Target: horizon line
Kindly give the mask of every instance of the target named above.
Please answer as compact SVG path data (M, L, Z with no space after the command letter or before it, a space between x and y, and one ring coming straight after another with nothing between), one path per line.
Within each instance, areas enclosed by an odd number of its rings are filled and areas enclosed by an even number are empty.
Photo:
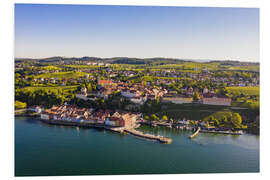
M88 57L104 59L122 58L128 58L145 59L151 59L160 58L167 59L184 60L191 60L189 61L196 60L194 61L198 60L213 61L233 61L250 62L260 62L260 60L248 60L230 59L216 59L198 58L195 59L191 58L185 58L167 57L142 57L144 58L138 57L120 56L107 57L91 56L60 56L54 55L56 56L39 57L14 57L14 59L46 59L55 57L68 58L79 58Z

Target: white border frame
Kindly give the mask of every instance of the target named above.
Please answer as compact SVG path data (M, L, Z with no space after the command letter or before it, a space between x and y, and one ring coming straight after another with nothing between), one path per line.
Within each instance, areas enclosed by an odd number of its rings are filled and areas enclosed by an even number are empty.
M4 179L14 179L14 122L13 124L14 117L13 113L14 87L14 35L14 3L31 3L54 4L80 4L113 5L130 5L165 6L218 7L243 7L260 8L260 15L261 19L260 34L261 76L260 74L261 82L261 110L260 119L261 117L260 154L260 169L261 173L221 174L191 174L169 175L151 175L107 176L79 176L39 177L45 179L90 179L88 178L101 179L107 178L114 179L136 179L140 178L147 179L162 179L166 178L175 179L183 178L194 179L232 179L238 179L243 178L247 179L268 178L269 172L269 147L268 130L270 119L267 115L269 98L269 82L267 78L270 76L268 69L270 61L269 54L269 35L270 31L269 20L270 15L269 2L266 0L6 0L0 5L1 20L0 18L1 26L1 44L1 80L2 84L1 93L1 105L2 119L1 138L1 176ZM23 177L22 179L35 179L38 177Z

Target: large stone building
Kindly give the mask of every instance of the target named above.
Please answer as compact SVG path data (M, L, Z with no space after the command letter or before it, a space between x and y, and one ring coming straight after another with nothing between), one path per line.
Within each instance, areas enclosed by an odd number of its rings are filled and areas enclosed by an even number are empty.
M192 98L187 96L173 95L165 95L164 97L163 95L162 101L165 102L170 102L176 104L191 103L192 103L193 99Z
M204 96L203 94L202 102L203 104L212 105L217 105L230 106L231 104L231 99L229 97L225 96L210 94L205 94Z

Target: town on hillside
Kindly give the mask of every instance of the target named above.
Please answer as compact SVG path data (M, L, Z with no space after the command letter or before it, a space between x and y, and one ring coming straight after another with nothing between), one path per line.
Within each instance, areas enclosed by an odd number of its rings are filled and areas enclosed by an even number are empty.
M203 62L163 59L127 59L123 58L101 59L90 58L78 59L68 59L56 57L49 59L15 59L15 110L26 109L40 114L41 119L65 122L69 122L99 126L130 129L134 129L141 124L146 124L152 126L163 126L174 128L196 129L200 127L202 132L213 130L223 132L244 130L259 133L259 64L234 61L217 61Z

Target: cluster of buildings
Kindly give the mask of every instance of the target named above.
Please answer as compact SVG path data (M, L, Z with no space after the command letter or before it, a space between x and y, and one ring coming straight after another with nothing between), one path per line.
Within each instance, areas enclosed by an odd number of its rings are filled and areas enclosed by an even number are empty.
M116 91L120 92L121 96L128 98L130 101L136 104L141 105L147 100L153 100L163 96L163 95L167 93L167 90L163 88L157 87L156 88L152 87L147 87L142 84L144 83L136 83L131 85L127 83L121 82L120 81L114 82L110 80L99 80L98 83L99 88L96 92L88 93L86 88L82 88L80 93L76 95L76 97L81 99L88 100L93 100L96 98L94 97L103 98L107 99L109 95Z
M101 86L97 92L87 93L87 88L82 88L80 93L76 95L77 98L87 100L95 100L95 98L108 98L110 94L116 91L120 92L121 96L128 98L132 102L138 105L142 105L148 100L154 100L158 98L163 102L170 102L176 104L191 103L195 102L193 97L195 92L199 92L199 99L196 100L196 103L200 103L210 105L216 105L231 106L231 99L224 95L220 95L215 93L213 89L204 88L200 93L198 88L193 89L192 87L180 89L184 92L182 94L178 94L178 92L160 87L146 86L142 83L135 83L131 85L127 83L121 82L120 81L114 82L111 80L99 80L97 85Z
M199 72L200 68L194 68L194 72L189 72L173 69L169 69L149 71L145 74L148 76L157 77L152 84L158 85L163 84L168 85L171 83L176 83L181 81L181 79L195 79L199 82L210 81L215 84L219 85L220 84L226 84L226 86L237 86L241 87L250 86L258 86L260 81L258 75L253 74L251 78L246 78L236 75L231 76L223 75L219 76L205 68L200 71ZM65 84L66 82L75 83L81 82L85 80L89 81L94 79L91 74L100 74L101 67L105 74L102 74L109 78L114 78L118 76L132 77L134 76L141 75L140 71L131 70L125 69L127 70L117 70L112 68L109 63L95 62L87 62L87 65L93 65L100 66L100 68L91 69L87 68L83 69L84 68L75 70L78 71L88 73L90 73L84 76L86 77L72 78L66 80L54 79L34 79L34 81L42 83L47 83L49 82L53 84L61 83ZM58 70L50 70L52 71L44 70L41 70L32 72L38 74L47 73L58 72Z
M48 109L41 113L41 119L46 120L64 121L77 123L81 123L99 125L103 126L120 127L133 127L136 125L136 121L140 118L140 114L136 113L127 112L123 112L107 110L104 111L100 109L96 112L92 109L83 108L79 108L75 106L68 106L65 105L61 106L53 106L52 108Z
M153 83L158 85L162 83L167 85L173 82L180 82L181 78L196 79L196 81L201 82L208 80L218 85L224 83L228 86L238 86L242 87L247 86L258 86L260 81L259 76L255 76L250 78L245 78L240 76L236 76L236 75L230 77L225 75L223 76L218 76L213 73L206 68L204 68L200 71L199 72L200 68L194 68L194 72L189 72L178 70L165 70L167 69L156 71L150 71L146 73L147 76L158 77L155 81L156 82ZM115 70L108 65L107 66L105 70L105 75L108 77L113 78L119 75L127 77L132 77L137 75L140 74L140 71L130 70ZM99 74L100 69L81 69L80 71L87 73L93 74L94 73ZM169 78L173 78L174 79L169 79Z
M190 126L192 121L196 122L197 124L198 125L202 127L204 127L208 126L206 122L201 120L188 120L184 119L182 120L178 120L177 123L178 126Z
M228 86L237 86L241 87L248 86L259 86L259 76L253 74L250 78L246 78L234 75L230 77L225 75L221 76L217 75L205 68L202 69L198 68L194 68L194 72L189 72L173 69L169 69L146 71L140 71L125 69L127 70L117 70L108 64L93 62L86 62L90 65L108 66L106 68L92 69L89 68L77 70L88 74L75 78L43 78L31 79L36 83L41 83L45 84L49 83L54 84L58 84L63 86L70 85L75 85L86 82L97 82L98 87L95 92L87 92L87 89L82 89L81 93L77 94L75 97L86 100L94 100L97 98L108 98L110 94L116 91L120 92L121 96L128 98L132 102L137 105L142 105L148 100L160 99L164 102L169 102L177 104L188 103L193 103L193 102L212 105L218 105L231 106L231 99L228 97L220 95L215 93L215 89L210 89L204 88L202 91L197 88L187 87L179 89L182 92L176 92L172 85L177 84L181 84L185 80L191 80L196 79L198 84L202 84L206 81L216 85L224 84ZM153 77L150 82L146 80L140 83L132 83L122 81L117 77L124 76L130 78L140 76L146 76ZM195 92L199 92L199 98L194 101L193 97ZM97 77L98 76L106 77L105 81L95 77Z
M110 63L94 62L86 62L86 65L90 65L101 66L107 66L105 67L110 66Z

